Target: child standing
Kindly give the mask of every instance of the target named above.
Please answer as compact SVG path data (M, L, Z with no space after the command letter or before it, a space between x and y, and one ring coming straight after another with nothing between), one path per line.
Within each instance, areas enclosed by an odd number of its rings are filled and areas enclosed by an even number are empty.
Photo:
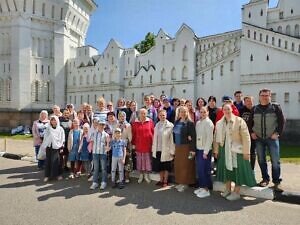
M101 184L100 189L103 190L106 188L107 184L107 153L109 150L109 136L104 130L104 129L106 122L105 120L101 120L98 122L97 131L91 136L91 140L93 143L93 161L94 169L93 178L93 182L90 188L92 190L96 189L99 185L99 169L101 165Z
M90 153L91 155L90 151L89 146L88 148L90 142L88 134L89 134L89 124L87 123L86 122L83 126L83 134L80 143L78 152L79 152L80 167L79 171L82 171L82 169L84 170L86 174L90 174L91 170L91 166L90 159L91 158Z
M76 163L79 159L79 155L78 153L80 141L82 137L82 133L83 133L79 126L79 121L77 118L73 120L73 125L72 123L73 128L70 132L68 138L68 145L69 155L68 159L71 163L71 173L69 177L69 178L73 179L75 178L77 163ZM76 164L76 168L75 166Z
M112 185L113 188L117 187L117 184L115 180L116 170L118 167L119 175L119 188L122 189L124 188L124 182L123 184L124 178L124 168L126 153L126 141L121 139L122 135L121 130L120 128L116 128L114 132L114 138L110 143L110 147L112 151L112 165L111 174L113 186Z

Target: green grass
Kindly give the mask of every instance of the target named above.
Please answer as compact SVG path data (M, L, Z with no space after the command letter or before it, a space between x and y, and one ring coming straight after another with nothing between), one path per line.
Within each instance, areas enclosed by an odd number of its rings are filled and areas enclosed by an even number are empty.
M0 132L0 139L4 139L5 138L15 140L32 140L32 136L31 134L29 135L11 135L10 133L4 132Z
M286 163L293 163L300 164L300 146L296 146L282 145L280 151L281 162Z

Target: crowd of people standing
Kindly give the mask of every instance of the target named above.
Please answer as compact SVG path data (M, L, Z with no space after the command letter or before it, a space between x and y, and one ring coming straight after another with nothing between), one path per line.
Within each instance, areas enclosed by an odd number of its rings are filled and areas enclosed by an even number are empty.
M242 91L236 91L234 95L235 101L229 96L223 96L221 106L217 108L217 99L213 96L209 96L207 100L202 97L197 99L194 106L191 100L172 98L162 95L158 98L152 95L144 96L144 106L138 107L135 100L127 101L122 98L118 100L115 109L112 102L107 102L103 97L97 98L97 109L86 103L82 104L76 111L73 104L67 104L62 113L59 106L54 105L50 117L46 110L41 111L38 120L34 121L32 129L33 133L35 150L38 160L38 169L45 170L45 183L52 179L63 180L63 173L67 174L67 179L74 179L85 174L92 183L90 189L94 190L100 186L102 190L106 188L110 177L113 188L124 188L126 184L130 182L130 173L135 169L139 174L138 183L151 182L150 175L153 171L159 173L161 179L155 184L164 188L169 186L169 174L174 172L176 188L179 192L183 192L189 187L196 186L195 194L200 198L209 197L212 189L212 171L216 172L216 179L224 183L226 187L221 196L229 200L236 200L240 198L240 186L245 185L251 187L257 185L264 187L268 186L270 181L266 160L266 149L270 151L272 167L272 180L275 189L280 189L280 155L279 138L283 131L285 121L280 106L271 102L271 90L262 88L259 92L259 105L254 105L254 96L242 96ZM256 155L263 179L257 184L254 174ZM232 191L232 182L235 186ZM212 161L214 159L215 171Z

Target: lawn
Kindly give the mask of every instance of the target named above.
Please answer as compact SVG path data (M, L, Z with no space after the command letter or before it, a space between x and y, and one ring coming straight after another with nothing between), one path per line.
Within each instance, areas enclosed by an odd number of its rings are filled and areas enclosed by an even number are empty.
M0 132L0 139L7 138L7 139L20 140L32 140L32 136L31 134L29 135L13 135L13 137L10 133L4 132Z

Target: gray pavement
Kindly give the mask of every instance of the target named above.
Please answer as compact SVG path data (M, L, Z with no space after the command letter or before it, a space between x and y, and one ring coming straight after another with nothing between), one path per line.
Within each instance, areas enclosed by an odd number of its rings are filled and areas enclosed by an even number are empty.
M208 199L199 199L193 195L191 188L183 193L178 193L172 188L166 190L156 189L154 183L138 185L135 180L123 190L113 189L90 191L89 184L84 177L73 180L54 181L46 184L42 182L43 172L37 172L35 163L0 158L0 222L5 225L16 224L75 224L103 224L107 225L114 224L229 224L233 225L238 224L263 224L268 225L287 224L299 224L300 218L300 205L295 205L245 197L241 201L232 202L226 201L216 192Z

